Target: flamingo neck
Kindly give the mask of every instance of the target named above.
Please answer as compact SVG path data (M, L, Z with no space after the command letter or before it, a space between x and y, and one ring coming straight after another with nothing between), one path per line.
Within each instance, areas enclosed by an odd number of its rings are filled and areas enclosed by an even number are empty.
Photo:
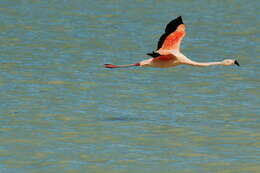
M188 64L194 66L202 67L213 66L220 65L224 65L222 61L220 62L200 62L192 61L192 60L187 63Z
M181 64L185 64L195 66L202 67L213 66L220 65L224 65L224 62L223 61L215 62L200 62L194 61L190 59L181 53L179 52L177 52L176 57L177 55L179 59L181 63Z

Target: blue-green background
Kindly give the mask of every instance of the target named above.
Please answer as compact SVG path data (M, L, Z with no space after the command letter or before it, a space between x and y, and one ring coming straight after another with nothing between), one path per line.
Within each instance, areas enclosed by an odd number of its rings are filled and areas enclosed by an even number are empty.
M239 173L260 173L260 119L259 38L259 12L260 0L221 0L217 1L203 0L131 0L73 0L0 0L0 143L0 173L151 173ZM199 68L187 66L181 66L167 69L147 68L117 69L103 69L103 63L129 64L148 58L145 54L155 49L159 38L168 22L181 14L188 30L182 44L182 52L195 61L215 61L230 58L238 59L241 66Z

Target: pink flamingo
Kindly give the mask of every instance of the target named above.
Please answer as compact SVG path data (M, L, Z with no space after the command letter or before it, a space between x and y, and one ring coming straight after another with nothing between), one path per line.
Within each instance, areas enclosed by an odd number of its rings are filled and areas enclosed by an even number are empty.
M203 67L218 65L228 66L236 64L238 66L240 66L237 60L230 59L226 59L222 61L216 62L197 62L192 60L188 58L180 52L180 44L186 33L185 30L185 26L183 23L181 16L180 16L168 23L166 27L165 32L160 38L157 46L157 50L147 54L148 55L152 57L152 58L144 60L134 64L125 65L121 65L105 64L106 69L107 68L114 68L131 67L135 66L150 67L156 67L165 68L172 67L183 64L194 66Z

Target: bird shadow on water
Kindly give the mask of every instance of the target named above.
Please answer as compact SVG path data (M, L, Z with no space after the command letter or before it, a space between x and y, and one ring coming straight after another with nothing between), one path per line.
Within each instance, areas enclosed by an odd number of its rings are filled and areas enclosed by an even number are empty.
M140 121L145 120L141 118L127 117L122 117L118 116L120 117L106 117L101 120L106 121L111 121L118 122L116 121L120 122L135 121Z

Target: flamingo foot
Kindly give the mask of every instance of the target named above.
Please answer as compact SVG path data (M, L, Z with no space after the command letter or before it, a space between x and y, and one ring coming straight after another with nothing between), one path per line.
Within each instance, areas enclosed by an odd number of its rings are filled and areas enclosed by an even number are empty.
M117 65L109 64L104 64L105 68L118 68L118 66Z

